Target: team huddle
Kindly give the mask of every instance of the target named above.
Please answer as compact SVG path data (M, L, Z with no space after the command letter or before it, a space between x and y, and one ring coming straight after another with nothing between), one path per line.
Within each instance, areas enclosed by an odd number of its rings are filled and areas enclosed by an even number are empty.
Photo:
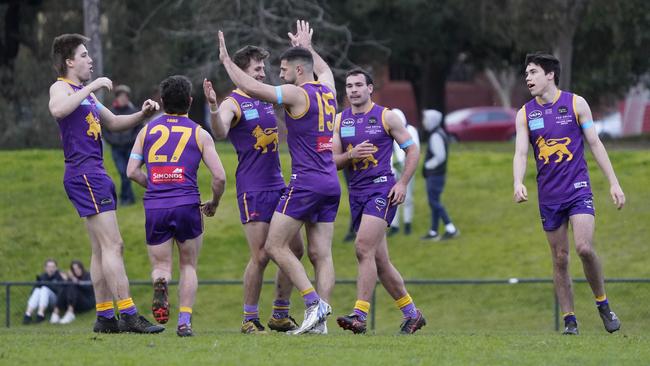
M230 57L223 34L219 32L219 59L236 88L219 105L211 82L204 79L203 90L210 107L212 132L218 138L228 138L237 152L236 187L239 212L251 255L245 270L242 333L262 333L266 331L260 320L259 303L264 271L271 259L278 266L272 314L267 323L269 329L293 335L328 333L327 318L332 312L329 302L335 279L331 249L334 226L341 194L337 170L347 169L351 216L356 234L355 248L358 261L357 296L351 314L337 317L337 325L356 334L365 333L371 295L378 279L404 315L399 332L412 335L427 323L407 291L402 277L389 258L386 233L418 164L420 150L396 112L372 102L373 77L362 69L352 69L345 76L345 90L350 106L337 113L337 96L333 72L312 46L313 30L306 21L297 21L296 33L289 33L290 48L280 56L280 86L265 85L265 60L270 54L260 47L246 46ZM203 216L214 216L225 188L226 174L215 148L213 137L187 116L192 100L192 83L184 76L170 76L159 84L163 113L146 123L139 133L128 160L127 175L146 189L144 196L146 242L152 269L153 296L152 311L155 321L165 325L170 318L168 284L172 276L172 250L175 242L179 249L179 307L177 334L182 337L194 335L191 322L198 282L196 268L203 237ZM103 76L85 85L91 79L92 61L85 46L86 37L68 33L53 40L53 59L59 78L51 87L49 108L60 126L65 158L64 188L80 217L84 217L92 246L91 273L96 299L97 318L93 331L101 333L159 333L165 329L141 316L131 298L121 250L123 244L117 223L115 187L103 168L100 123L110 130L128 129L153 116L162 107L152 100L145 101L139 113L117 117L98 101L93 93L102 88L112 89L112 82ZM522 183L528 142L544 160L537 165L540 172L548 168L550 155L558 154L553 164L563 161L585 162L568 140L561 146L574 152L555 149L538 151L539 138L556 147L555 131L544 124L551 113L525 116L529 104L523 109L525 119L517 117L517 152L515 156L515 197L518 202L528 199ZM580 191L569 195L574 204L566 206L562 192L551 192L551 202L540 200L540 208L555 260L568 248L567 221L593 229L593 211L585 208L592 198L587 177L581 177ZM610 310L602 282L602 271L588 236L577 247L588 273L606 329L613 333L621 324ZM555 265L555 282L567 326L565 334L578 334L568 274ZM291 162L291 176L287 186L280 170L278 127L274 108L283 107ZM556 89L563 109L571 101L572 108L561 114L575 115L585 132L591 116L573 95ZM212 198L202 204L197 184L197 171L202 160L212 175ZM611 191L620 207L625 201L606 154L596 158L616 190ZM305 304L304 318L300 324L290 316L290 299L293 286L299 291ZM394 142L405 152L405 165L398 180L390 170ZM545 100L553 86L537 82L542 93L529 86L541 108L551 109L556 100ZM305 247L316 276L314 285L300 260ZM527 66L548 76L545 60L532 60ZM305 226L306 247L299 232ZM538 145L531 139L539 134Z

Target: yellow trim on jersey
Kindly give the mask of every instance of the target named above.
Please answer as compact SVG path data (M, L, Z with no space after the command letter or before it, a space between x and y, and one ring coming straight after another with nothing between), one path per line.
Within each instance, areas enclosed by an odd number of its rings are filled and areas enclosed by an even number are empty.
M385 119L385 114L388 110L388 108L384 108L382 112L382 116L381 117L382 121L382 125L384 128L385 132L389 135L390 135L390 128L386 122Z
M255 99L253 98L245 93L245 92L240 89L236 89L232 91L234 92L232 93L235 93L247 98L251 99Z
M188 117L188 114L187 113L183 114L175 114L169 113L165 113L163 114L167 116L182 117Z
M146 123L142 129L143 132L140 139L141 147L144 148L144 142L147 132L148 126L148 122L147 125Z
M91 198L95 207L96 213L99 213L99 211L94 195L91 187L89 183L85 174L84 173L83 177L89 190Z
M375 105L375 103L373 102L371 102L368 109L364 112L362 113L366 114L370 112L373 108Z
M575 94L574 93L572 99L572 103L575 119L576 119L576 123L580 126L581 124L579 120L579 118L576 106L577 100L577 95Z
M250 220L248 209L247 200L247 193L245 192L243 196L244 208L244 209L246 216L246 222L248 223Z
M551 106L552 106L559 100L562 91L558 89L557 93L550 105ZM540 106L544 106L544 104L540 97L535 97L537 102Z
M225 101L221 103L223 104L230 99L236 108L235 115L236 118L234 122L231 126L230 129L234 128L239 122L241 118L242 113L241 112L241 108L239 104L236 100L236 99L230 96L229 96L223 100Z
M335 119L335 131L338 131L339 135L340 133L340 127L342 115L342 113L340 112L336 114Z
M531 133L530 132L528 124L528 118L526 114L526 105L524 104L521 109L523 111L524 119L524 123L529 133Z
M196 142L200 152L203 153L203 146L200 142L200 136L201 126L197 126L195 129L195 136Z
M293 191L294 187L292 187L289 192L288 195L287 200L286 198L285 204L282 211L282 214L285 214L286 209L289 201L291 197L291 195Z
M78 87L83 87L83 85L77 83L72 81L69 79L61 77L58 77L57 80L60 81L67 82L65 83L71 84Z
M305 110L305 111L298 115L294 116L288 109L286 105L284 107L286 112L289 117L295 120L302 118L309 111L310 107L310 101L309 96L307 92L303 87L299 88L301 89L305 96L307 102L307 106ZM303 85L312 82L309 82L302 84Z
M301 84L299 85L302 86L306 84L321 85L323 84L319 81L315 80L316 81L308 81Z

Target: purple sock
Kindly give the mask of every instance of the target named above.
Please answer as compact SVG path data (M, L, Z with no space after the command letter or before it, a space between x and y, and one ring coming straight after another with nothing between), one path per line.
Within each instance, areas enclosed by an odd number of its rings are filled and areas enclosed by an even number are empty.
M411 303L405 306L400 309L402 311L404 318L416 318L417 316L417 308L416 308L414 303L412 301Z
M308 293L303 295L303 300L306 307L313 305L319 301L320 299L319 295L317 294L315 290L313 290Z
M290 305L290 301L286 300L276 299L273 304L273 312L272 317L276 319L279 319L288 318L289 314Z
M251 321L249 320L255 319L259 319L259 313L258 306L257 304L253 305L244 304L243 313L244 311L244 322Z
M115 317L115 313L113 308L110 309L101 311L98 311L96 312L97 316L101 316L105 318L110 319Z
M191 322L191 313L187 312L181 312L179 313L178 324L179 326L185 324L190 324Z
M353 311L355 315L356 314L358 316L359 320L364 321L365 321L367 317L367 313L359 309L355 308Z

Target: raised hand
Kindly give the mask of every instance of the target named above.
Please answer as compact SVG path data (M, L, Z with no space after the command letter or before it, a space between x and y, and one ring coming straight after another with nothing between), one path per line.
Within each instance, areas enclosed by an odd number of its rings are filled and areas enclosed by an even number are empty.
M225 39L222 31L221 30L218 32L219 46L219 58L222 63L226 60L230 58L225 43Z
M293 47L298 47L311 48L311 41L313 33L313 29L310 27L308 22L303 20L297 20L296 23L297 28L295 34L288 32L289 38Z
M209 104L213 105L217 104L216 92L214 90L211 81L204 79L203 84L203 88L205 97Z
M105 77L100 77L91 82L88 86L92 92L94 92L102 88L106 88L109 92L112 91L113 85L112 81L109 78Z
M143 114L145 117L149 117L153 115L154 113L160 109L160 107L158 103L150 99L147 99L143 104L141 110Z

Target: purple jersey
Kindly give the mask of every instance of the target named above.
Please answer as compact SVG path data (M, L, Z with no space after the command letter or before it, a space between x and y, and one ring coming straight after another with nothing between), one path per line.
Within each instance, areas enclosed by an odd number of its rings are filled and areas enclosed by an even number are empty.
M392 186L395 182L391 167L391 158L393 150L393 138L389 133L383 116L389 109L372 103L369 109L365 113L353 114L351 108L345 109L337 118L337 127L340 135L343 151L348 151L365 140L374 145L374 152L371 156L361 159L353 159L346 168L349 176L349 188L350 194L359 194L383 190L386 185Z
M148 176L147 189L144 195L144 209L168 208L192 204L200 204L200 196L197 185L197 171L202 158L202 147L199 143L200 126L184 115L164 114L147 124L144 128L143 151L143 159L147 169Z
M59 126L62 140L65 160L65 169L64 180L85 174L105 174L103 162L101 131L99 111L99 107L93 97L88 95L75 110L65 117L57 121ZM72 88L75 93L85 87L63 78L56 79L65 82Z
M524 105L523 110L528 128L530 142L533 147L537 168L538 197L541 204L554 204L570 201L579 196L591 195L591 190L586 162L584 158L582 133L575 108L576 96L570 92L558 91L558 95L552 103L541 105L535 98Z
M332 146L334 119L336 112L336 98L329 88L318 82L308 82L300 86L304 91L308 101L307 110L299 116L295 116L285 110L285 119L288 132L287 140L292 161L291 185L302 189L319 192L329 195L340 195L340 187L338 179L336 166L333 159Z
M266 191L272 191L285 188L285 183L282 177L279 156L279 149L278 129L274 109L272 104L253 99L241 91L235 89L228 98L232 100L238 109L235 122L228 133L228 137L235 149L238 157L238 164L236 172L236 187L238 195L245 192Z

